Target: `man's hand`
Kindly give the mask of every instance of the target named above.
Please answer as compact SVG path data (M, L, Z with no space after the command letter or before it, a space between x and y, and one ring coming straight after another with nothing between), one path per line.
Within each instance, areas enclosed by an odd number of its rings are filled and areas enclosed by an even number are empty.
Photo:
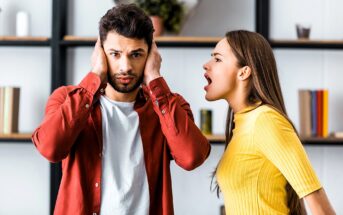
M96 74L100 77L101 81L101 83L106 83L107 81L107 76L108 68L106 56L102 47L101 46L100 38L98 38L93 51L91 59L92 72Z
M161 64L162 59L159 53L156 45L153 41L150 52L147 59L144 72L144 84L147 85L153 80L161 76L160 74L160 70Z

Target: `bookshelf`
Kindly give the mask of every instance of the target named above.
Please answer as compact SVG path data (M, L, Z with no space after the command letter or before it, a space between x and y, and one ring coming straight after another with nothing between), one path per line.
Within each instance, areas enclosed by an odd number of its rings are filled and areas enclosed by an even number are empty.
M67 49L75 47L89 47L94 46L97 37L79 37L71 35L66 35L67 29L67 22L68 0L52 0L52 33L51 38L43 37L0 37L0 46L27 47L49 47L51 50L51 69L50 73L51 79L51 92L58 87L66 84L67 70ZM262 34L270 43L273 48L278 49L343 49L343 40L271 40L269 37L269 0L255 0L255 20L256 31ZM174 37L159 37L155 39L159 47L188 47L192 48L203 47L213 47L222 38L212 37ZM61 176L61 169L60 164L51 164L50 175L50 212L52 215L54 207ZM304 145L315 146L343 146L343 138L330 138L301 138ZM0 143L16 142L28 144L32 144L31 139L31 134L22 134L0 135ZM225 136L220 135L206 135L211 144L220 145L224 144Z

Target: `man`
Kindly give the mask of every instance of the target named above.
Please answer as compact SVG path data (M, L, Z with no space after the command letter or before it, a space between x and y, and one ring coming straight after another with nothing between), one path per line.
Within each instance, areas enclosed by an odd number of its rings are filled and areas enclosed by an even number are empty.
M137 214L168 215L173 214L171 179L169 163L172 158L181 167L189 171L202 164L210 152L210 144L193 122L193 117L188 103L179 95L172 93L165 81L160 75L161 58L152 39L153 29L151 21L143 11L134 5L121 5L111 9L102 17L99 28L100 36L95 46L92 57L92 69L77 86L64 86L55 90L48 100L44 120L32 135L33 142L42 155L52 162L62 161L62 179L55 208L55 214L71 215L80 214Z

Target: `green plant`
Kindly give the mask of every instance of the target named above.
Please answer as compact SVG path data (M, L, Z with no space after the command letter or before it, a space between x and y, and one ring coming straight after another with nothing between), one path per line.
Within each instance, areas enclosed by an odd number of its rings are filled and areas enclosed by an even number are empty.
M179 0L135 0L137 5L145 11L148 15L153 16L159 16L162 18L164 25L165 29L170 32L174 32L176 33L180 32L182 20L184 16L184 12L185 12L183 3L178 1Z

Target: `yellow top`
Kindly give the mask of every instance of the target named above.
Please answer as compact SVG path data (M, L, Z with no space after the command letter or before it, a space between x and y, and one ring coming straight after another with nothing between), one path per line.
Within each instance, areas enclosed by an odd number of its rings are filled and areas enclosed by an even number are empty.
M226 215L253 214L259 214L263 215L274 214L288 214L289 210L287 203L287 193L285 189L287 180L301 198L321 188L321 185L311 165L303 147L291 124L279 113L269 106L258 103L253 106L247 108L235 114L234 117L235 126L232 139L225 152L219 164L216 177L220 188L224 196Z

